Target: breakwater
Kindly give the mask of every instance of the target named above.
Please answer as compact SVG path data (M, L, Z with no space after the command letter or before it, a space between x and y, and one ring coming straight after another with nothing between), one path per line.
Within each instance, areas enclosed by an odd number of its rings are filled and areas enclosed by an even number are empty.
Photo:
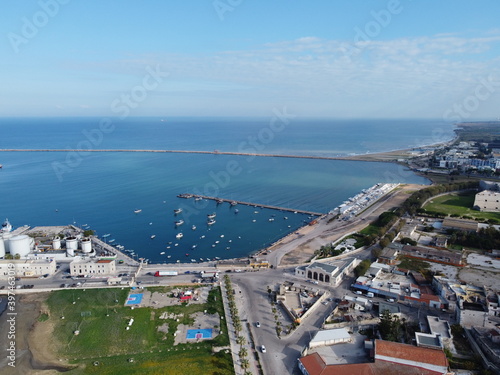
M341 160L373 162L393 162L389 160L376 160L369 158L363 159L361 155L353 156L325 156L303 155L281 154L254 153L232 152L227 152L215 150L213 151L187 150L165 150L143 149L0 149L0 152L74 152L78 153L99 152L118 152L129 153L133 152L138 153L173 153L196 154L228 155L256 157L296 158L301 159L328 160Z

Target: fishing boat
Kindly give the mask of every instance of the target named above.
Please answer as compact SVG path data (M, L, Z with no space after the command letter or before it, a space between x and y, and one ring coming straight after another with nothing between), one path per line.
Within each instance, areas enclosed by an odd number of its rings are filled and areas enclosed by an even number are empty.
M133 211L135 212L133 213L137 214L143 211L141 210L143 209L137 209Z
M232 206L236 206L237 204L237 202L235 201L233 201L229 204Z
M182 212L182 208L179 208L174 210L174 214L178 214Z
M181 239L183 237L183 233L178 233L176 236L177 239Z
M211 213L213 214L208 214L207 217L208 219L212 219L216 217L216 213Z
M212 219L210 219L207 223L208 225L212 225L216 223L216 221Z
M185 223L184 222L183 220L179 220L175 222L176 227L177 226L179 226Z

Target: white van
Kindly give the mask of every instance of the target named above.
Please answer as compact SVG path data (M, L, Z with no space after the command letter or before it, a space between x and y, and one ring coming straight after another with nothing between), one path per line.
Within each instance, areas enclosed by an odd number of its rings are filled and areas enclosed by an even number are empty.
M360 291L355 291L355 294L362 295L362 292Z
M369 292L365 295L369 298L373 298L374 297L374 293L370 292Z

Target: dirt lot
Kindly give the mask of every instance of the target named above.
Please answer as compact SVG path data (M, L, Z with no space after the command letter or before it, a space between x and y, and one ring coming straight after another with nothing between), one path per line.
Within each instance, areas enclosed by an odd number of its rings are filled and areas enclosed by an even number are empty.
M8 366L6 356L0 357L0 363L1 373L5 375L16 375L20 374L39 375L48 375L57 374L67 369L64 363L59 360L55 354L54 343L46 338L51 336L53 329L52 325L47 321L39 323L38 318L42 312L48 311L42 303L49 296L45 293L34 293L25 295L19 296L16 302L16 321L15 340L17 352L15 367ZM8 347L8 338L6 334L8 328L7 317L4 312L0 318L0 347L3 349ZM1 351L5 353L6 349Z

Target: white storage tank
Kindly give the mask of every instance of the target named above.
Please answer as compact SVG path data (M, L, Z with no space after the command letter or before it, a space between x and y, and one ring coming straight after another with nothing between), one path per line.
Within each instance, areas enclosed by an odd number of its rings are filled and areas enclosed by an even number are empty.
M52 242L52 246L54 250L62 249L61 248L61 239L59 237L55 237Z
M74 257L75 255L75 250L71 248L67 248L66 251L66 255L69 257Z
M6 253L5 250L5 246L3 240L4 239L0 239L0 258L1 258L5 257Z
M82 250L84 253L88 253L92 252L92 246L91 239L89 238L84 238L83 240L82 238L81 245Z
M0 241L2 241L4 245L5 251L6 253L10 252L9 239L13 236L12 233L6 232L4 233L2 233L1 236Z
M78 242L77 238L73 237L70 237L66 238L66 249L69 250L73 250L73 251L78 249Z
M10 253L14 256L18 255L21 257L26 257L30 252L31 244L32 240L29 236L25 235L16 235L18 236L11 237L9 240L9 245Z

